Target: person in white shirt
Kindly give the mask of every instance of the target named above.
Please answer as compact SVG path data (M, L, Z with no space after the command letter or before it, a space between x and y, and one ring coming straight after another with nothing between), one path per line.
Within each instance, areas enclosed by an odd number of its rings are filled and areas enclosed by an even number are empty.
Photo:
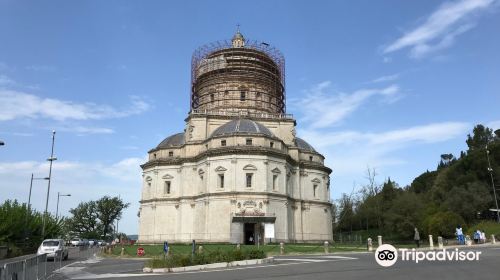
M457 236L458 244L460 245L464 245L465 243L463 232L463 231L460 225L458 225L456 229L455 235Z

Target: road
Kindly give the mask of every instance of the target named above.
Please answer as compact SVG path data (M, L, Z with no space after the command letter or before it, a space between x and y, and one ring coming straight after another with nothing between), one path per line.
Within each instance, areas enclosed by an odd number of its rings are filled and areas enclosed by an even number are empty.
M163 279L182 280L205 279L209 280L252 279L271 279L275 280L288 279L400 279L408 280L413 279L451 279L455 280L466 279L499 279L498 267L500 263L500 247L463 249L481 251L481 257L479 261L467 261L463 262L453 261L436 262L424 261L419 263L398 261L394 266L387 268L379 266L375 261L373 253L349 253L325 255L291 256L277 257L274 263L270 264L254 266L246 266L224 269L219 269L191 272L161 274L141 273L144 260L130 259L97 259L84 262L77 262L64 268L60 277L66 279L130 279L152 280Z

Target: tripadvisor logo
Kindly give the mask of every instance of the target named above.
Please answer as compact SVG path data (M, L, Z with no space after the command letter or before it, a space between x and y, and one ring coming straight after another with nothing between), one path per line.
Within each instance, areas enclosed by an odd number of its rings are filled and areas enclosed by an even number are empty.
M435 251L434 250L426 251L418 251L414 249L399 249L399 251L393 246L389 244L380 245L375 252L375 259L378 264L384 267L389 267L393 265L397 262L398 258L402 261L406 261L418 263L422 261L478 261L482 252L478 251L461 251L457 249L453 250L448 250L444 249Z

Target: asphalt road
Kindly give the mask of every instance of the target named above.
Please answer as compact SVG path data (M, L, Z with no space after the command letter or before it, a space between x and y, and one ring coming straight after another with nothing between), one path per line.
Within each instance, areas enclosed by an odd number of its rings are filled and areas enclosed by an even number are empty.
M102 279L111 278L115 279L146 280L166 279L179 280L204 279L222 280L237 279L244 280L249 279L330 279L402 279L406 280L413 279L451 279L455 280L466 279L499 279L500 247L475 247L460 249L482 251L479 261L448 261L438 262L424 261L419 263L398 261L395 265L388 268L381 267L376 263L373 253L349 253L326 255L293 256L277 257L275 262L271 264L191 272L161 274L141 273L144 260L124 259L97 259L72 264L64 268L60 276L65 279Z

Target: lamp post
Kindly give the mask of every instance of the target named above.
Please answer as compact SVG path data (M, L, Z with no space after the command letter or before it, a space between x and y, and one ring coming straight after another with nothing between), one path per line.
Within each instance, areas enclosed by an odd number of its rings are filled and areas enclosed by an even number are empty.
M58 192L57 204L56 211L56 221L58 217L59 198L62 196L68 196L68 197L72 195L70 194L61 194Z
M32 172L31 176L30 187L29 191L28 206L28 213L30 210L30 206L31 206L30 202L31 200L31 196L32 190L33 180L49 180L49 177L45 177L41 178L41 177L38 178L34 177L34 175Z
M4 142L0 140L0 146L2 146L6 144Z
M46 204L44 213L42 221L43 221L42 226L42 239L46 238L45 237L45 227L47 218L47 214L50 190L51 182L51 176L53 161L57 160L58 159L54 157L54 149L55 135L56 131L54 129L52 132L52 140L51 157L46 160L50 162L49 169L48 183L46 199Z
M497 222L500 223L500 213L498 205L498 199L497 201L496 190L493 175L493 169L492 169L489 157L489 153L488 146L486 146L486 152L488 164L488 172L489 170L492 185L494 197L496 209L497 217Z

